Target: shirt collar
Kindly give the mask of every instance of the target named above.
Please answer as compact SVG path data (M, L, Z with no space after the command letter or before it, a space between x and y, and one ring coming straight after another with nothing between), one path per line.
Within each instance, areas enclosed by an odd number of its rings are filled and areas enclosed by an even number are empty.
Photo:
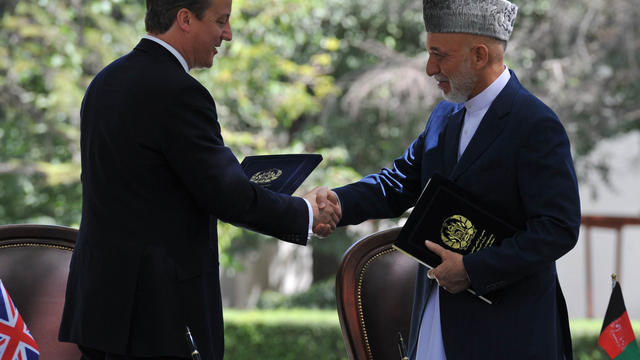
M166 42L160 39L148 34L147 34L142 37L144 38L155 42L159 44L165 48L175 56L182 66L187 73L189 72L189 68L185 59L184 58L176 49Z
M463 104L468 112L475 112L489 107L508 82L510 78L510 73L506 65L501 75L490 85L484 90L480 93L471 99L470 99Z

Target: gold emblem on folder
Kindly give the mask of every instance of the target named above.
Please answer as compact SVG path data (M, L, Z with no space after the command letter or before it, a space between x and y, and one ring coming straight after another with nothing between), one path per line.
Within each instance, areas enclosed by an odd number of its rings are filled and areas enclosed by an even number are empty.
M275 168L266 170L260 171L254 174L249 180L253 182L262 185L270 183L278 178L283 174L282 170Z
M441 239L446 245L454 249L459 249L466 250L475 236L476 230L470 220L461 215L454 215L444 220L441 230Z

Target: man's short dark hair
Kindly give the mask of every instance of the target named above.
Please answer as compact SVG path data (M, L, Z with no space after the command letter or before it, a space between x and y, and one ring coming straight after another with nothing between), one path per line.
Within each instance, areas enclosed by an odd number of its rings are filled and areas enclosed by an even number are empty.
M147 32L154 34L160 34L164 33L170 29L174 22L178 11L184 7L194 13L196 17L200 20L203 18L205 12L210 6L213 0L146 0L146 4L145 27Z

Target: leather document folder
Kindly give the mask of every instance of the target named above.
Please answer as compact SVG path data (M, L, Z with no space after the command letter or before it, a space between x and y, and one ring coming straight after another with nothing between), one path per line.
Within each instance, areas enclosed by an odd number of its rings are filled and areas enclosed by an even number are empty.
M285 154L283 155L265 155L249 156L245 157L241 163L242 167L249 180L273 191L291 195L302 183L306 179L322 160L321 154Z
M518 229L489 211L472 198L466 191L451 181L438 174L434 174L425 187L414 208L394 243L393 247L408 255L429 268L436 268L441 262L440 257L425 247L425 240L429 240L447 249L464 255L479 251L490 246L499 246L502 240L513 235ZM481 298L486 301L492 303L486 296Z

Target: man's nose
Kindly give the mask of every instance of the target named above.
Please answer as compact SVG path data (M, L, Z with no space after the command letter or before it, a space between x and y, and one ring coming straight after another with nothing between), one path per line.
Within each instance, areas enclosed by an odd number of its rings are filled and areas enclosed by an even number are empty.
M431 55L429 55L426 65L426 72L428 76L432 76L439 73L439 68L435 60L433 60Z
M223 31L221 38L226 41L231 41L232 39L232 30L229 22L228 21Z

